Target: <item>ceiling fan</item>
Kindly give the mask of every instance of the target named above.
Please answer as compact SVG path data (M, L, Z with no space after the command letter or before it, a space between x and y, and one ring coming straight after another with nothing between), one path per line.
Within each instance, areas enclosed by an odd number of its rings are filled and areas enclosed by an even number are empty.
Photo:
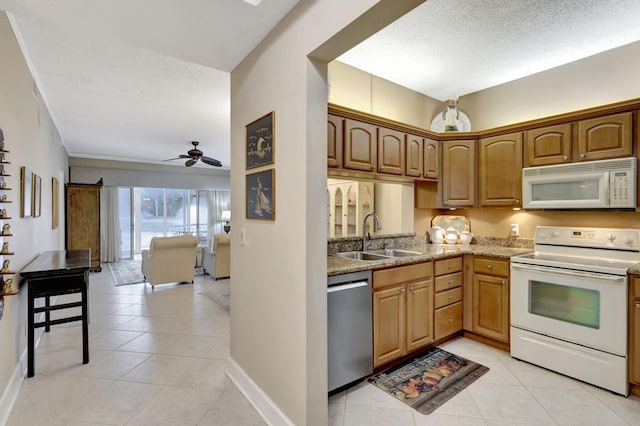
M221 167L222 163L218 160L210 157L204 156L202 151L197 148L199 141L192 141L191 143L195 147L187 151L187 154L182 154L175 158L168 159L162 161L170 161L180 159L187 159L185 163L185 167L190 167L194 165L199 160L206 164L217 167Z

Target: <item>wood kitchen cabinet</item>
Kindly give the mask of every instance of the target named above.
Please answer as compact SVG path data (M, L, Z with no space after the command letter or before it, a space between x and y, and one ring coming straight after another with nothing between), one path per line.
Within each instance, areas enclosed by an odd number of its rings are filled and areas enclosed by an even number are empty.
M405 133L382 127L378 127L378 143L377 150L378 154L377 171L381 173L397 175L403 175L405 170Z
M632 112L616 114L578 121L578 152L579 156L578 161L606 159L612 158L629 156L633 154L632 131Z
M462 329L462 320L463 316L462 305L462 291L463 277L462 268L463 262L462 257L456 257L454 258L446 259L435 261L434 266L434 289L435 293L434 300L434 309L435 339L437 340L458 332Z
M640 276L632 276L630 281L629 290L629 362L628 364L629 382L639 387L633 393L640 396Z
M509 312L509 261L491 258L475 257L473 268L474 273L472 293L473 295L472 306L473 317L472 321L474 333L506 343L509 342L510 323Z
M479 203L480 207L501 206L521 206L522 192L522 131L509 134L480 139L478 145L478 161Z
M441 207L445 208L462 207L472 207L475 202L476 162L475 140L447 140L441 142L442 158L442 164L441 177L439 181L439 192L441 203Z
M431 179L438 179L439 175L439 156L438 141L431 139L425 138L423 144L424 158L423 177Z
M426 262L418 264L405 266L373 272L373 326L374 368L383 365L408 353L425 346L434 340L433 333L433 262Z
M423 176L424 166L424 159L423 138L416 135L406 134L406 142L405 151L406 155L405 168L405 175L419 178Z
M66 186L66 250L90 248L91 254L90 268L94 271L101 271L100 256L100 191L103 183L95 184L90 184L68 183Z
M328 119L327 133L328 155L327 163L329 168L338 168L342 167L343 155L343 142L344 118L335 115L329 114Z
M524 166L527 167L566 163L571 161L572 131L572 123L566 123L564 124L554 125L530 130L526 132L524 155Z
M352 119L344 119L344 168L371 172L376 170L377 156L377 129L375 125Z

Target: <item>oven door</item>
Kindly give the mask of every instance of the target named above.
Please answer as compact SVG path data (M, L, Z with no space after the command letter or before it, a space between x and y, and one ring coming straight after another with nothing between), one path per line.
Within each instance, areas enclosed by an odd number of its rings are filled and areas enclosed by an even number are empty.
M578 271L535 265L522 264L511 262L511 326L560 339L621 356L626 356L627 348L627 277L623 276Z

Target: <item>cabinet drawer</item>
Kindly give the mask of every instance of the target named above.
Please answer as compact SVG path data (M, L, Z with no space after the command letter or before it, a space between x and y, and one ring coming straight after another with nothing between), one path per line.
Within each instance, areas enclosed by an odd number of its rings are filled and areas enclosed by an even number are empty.
M463 276L462 272L457 273L440 276L435 278L435 291L439 292L462 286Z
M633 293L632 292L633 297L640 298L640 277L635 277L632 279L632 283Z
M462 257L458 257L454 258L447 259L441 260L435 261L435 276L438 276L458 272L462 270Z
M509 261L500 260L488 258L474 258L474 272L477 273L509 277Z
M439 308L458 302L462 300L462 287L458 287L450 290L444 291L435 295L435 309Z
M425 262L422 263L394 268L378 271L374 271L373 276L373 288L376 289L382 288L401 283L419 280L426 280L431 279L433 262Z
M462 302L458 302L446 307L435 310L435 338L436 340L462 330Z

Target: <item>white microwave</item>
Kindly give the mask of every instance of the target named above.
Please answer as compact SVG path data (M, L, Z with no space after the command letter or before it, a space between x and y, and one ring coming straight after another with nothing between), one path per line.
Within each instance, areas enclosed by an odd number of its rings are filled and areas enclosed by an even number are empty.
M523 168L523 208L528 209L636 209L637 157L545 166Z

